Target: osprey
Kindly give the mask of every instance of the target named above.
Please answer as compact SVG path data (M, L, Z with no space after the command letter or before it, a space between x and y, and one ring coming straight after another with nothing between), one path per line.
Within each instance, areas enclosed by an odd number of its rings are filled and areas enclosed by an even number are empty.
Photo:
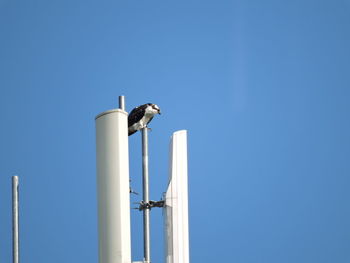
M156 104L148 103L147 104L141 105L133 109L130 113L128 117L128 134L129 136L133 134L139 130L145 127L147 127L148 123L153 119L154 115L159 114L161 114L160 109Z

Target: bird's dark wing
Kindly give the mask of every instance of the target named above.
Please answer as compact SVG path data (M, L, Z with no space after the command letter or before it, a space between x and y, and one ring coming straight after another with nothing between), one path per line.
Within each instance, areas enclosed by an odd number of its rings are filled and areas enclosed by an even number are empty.
M129 136L137 132L137 130L133 130L135 131L128 131L128 136Z
M129 127L141 120L145 113L145 109L146 109L148 105L146 104L139 106L133 109L130 113L128 117L128 127Z

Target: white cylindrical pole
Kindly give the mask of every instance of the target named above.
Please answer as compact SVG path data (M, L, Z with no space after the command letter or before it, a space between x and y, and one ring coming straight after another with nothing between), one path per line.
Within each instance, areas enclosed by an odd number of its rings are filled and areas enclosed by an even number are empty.
M18 195L19 189L19 180L18 176L12 176L12 226L13 232L12 230L13 236L13 263L19 263L19 197L18 199L19 193Z
M97 181L98 203L98 219L99 241L99 263L131 263L130 217L129 176L128 131L127 121L128 115L124 110L117 109L101 113L96 118L96 143L97 165Z

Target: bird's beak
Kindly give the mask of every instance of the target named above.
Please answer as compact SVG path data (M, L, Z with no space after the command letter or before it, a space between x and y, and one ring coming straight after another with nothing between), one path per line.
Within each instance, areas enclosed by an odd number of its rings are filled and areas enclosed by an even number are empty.
M159 110L158 109L158 114L162 115L161 114L161 111Z

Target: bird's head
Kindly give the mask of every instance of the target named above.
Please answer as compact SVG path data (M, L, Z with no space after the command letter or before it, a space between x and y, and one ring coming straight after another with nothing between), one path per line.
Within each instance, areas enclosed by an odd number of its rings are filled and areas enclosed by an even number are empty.
M151 109L154 114L161 114L161 111L158 105L150 103L147 104L149 105Z

